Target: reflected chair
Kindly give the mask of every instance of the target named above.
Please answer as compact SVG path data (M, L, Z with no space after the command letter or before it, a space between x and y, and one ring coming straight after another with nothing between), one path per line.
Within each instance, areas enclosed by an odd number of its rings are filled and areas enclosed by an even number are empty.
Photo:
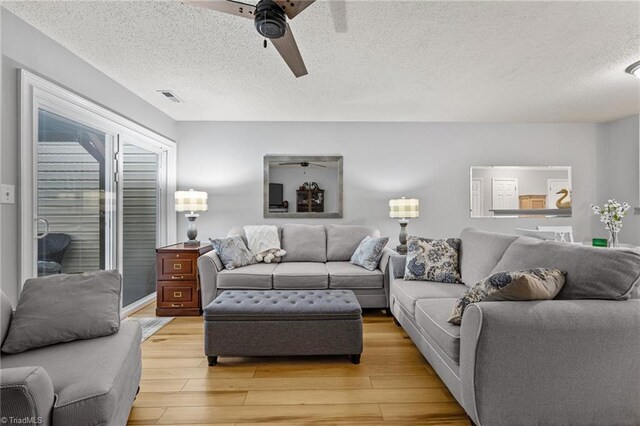
M65 252L70 244L72 239L68 234L62 233L50 233L38 240L38 276L43 276L62 273L62 262Z
M538 231L553 232L555 233L555 240L563 242L574 243L573 231L572 226L538 226L537 229Z

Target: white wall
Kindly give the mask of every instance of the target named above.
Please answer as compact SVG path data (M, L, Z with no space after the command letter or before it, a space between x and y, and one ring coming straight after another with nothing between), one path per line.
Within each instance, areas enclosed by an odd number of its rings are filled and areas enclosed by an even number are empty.
M16 205L0 205L1 234L0 253L2 260L2 268L0 272L0 286L15 305L18 293L19 237L19 133L18 102L19 96L18 69L24 67L122 115L172 139L176 139L176 128L173 120L45 35L2 8L0 26L1 30L2 76L1 85L2 119L0 147L2 152L0 167L0 179L2 183L16 185Z
M640 178L639 174L640 152L640 125L638 115L632 116L601 125L600 134L597 146L597 171L598 175L597 200L600 205L610 198L628 202L634 207L640 207ZM620 239L621 243L640 245L640 216L632 213L624 219L623 228L620 233ZM594 215L593 224L594 236L607 237L608 233Z
M403 196L419 197L421 204L421 217L409 224L409 233L437 237L457 236L464 226L474 226L489 230L513 233L516 227L531 227L539 224L558 225L573 225L578 240L591 238L591 214L589 203L596 198L595 156L599 125L592 124L350 123L312 122L263 122L243 123L221 122L178 122L178 188L192 188L208 191L210 211L202 214L198 220L199 238L205 241L208 237L225 235L229 228L236 225L291 222L306 223L310 220L262 219L263 156L267 154L344 155L344 219L318 220L314 223L366 224L380 228L383 233L390 236L392 245L396 245L399 227L396 221L388 218L388 199ZM469 214L469 168L473 165L555 165L573 166L574 218L538 219L470 219ZM185 239L186 227L184 217L178 217L179 239Z

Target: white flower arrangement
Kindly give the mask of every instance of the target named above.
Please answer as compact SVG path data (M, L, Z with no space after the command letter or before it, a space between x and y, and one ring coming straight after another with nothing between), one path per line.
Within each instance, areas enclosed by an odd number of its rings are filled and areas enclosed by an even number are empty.
M600 214L600 221L604 223L606 229L612 233L618 233L622 227L622 220L630 209L630 205L626 202L620 203L614 199L609 199L602 207L591 204L591 207L594 214Z

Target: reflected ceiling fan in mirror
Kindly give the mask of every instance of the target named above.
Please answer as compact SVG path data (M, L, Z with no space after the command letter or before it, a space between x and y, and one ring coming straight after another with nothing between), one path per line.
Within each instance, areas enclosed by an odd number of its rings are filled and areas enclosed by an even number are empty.
M324 168L328 166L317 163L313 163L305 161L301 161L303 162L282 162L278 163L278 165L283 166L295 166L295 165L306 168L312 166Z
M247 18L254 20L255 27L259 34L270 40L296 77L301 77L308 73L289 25L286 18L292 19L313 3L316 0L261 0L255 5L245 3L233 0L184 0L183 4L191 5Z

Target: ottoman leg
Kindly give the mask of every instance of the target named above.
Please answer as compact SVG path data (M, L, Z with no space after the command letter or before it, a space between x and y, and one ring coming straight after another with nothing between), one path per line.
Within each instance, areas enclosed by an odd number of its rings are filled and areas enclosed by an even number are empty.
M354 364L360 364L361 354L351 354L350 357L350 361Z
M207 356L208 364L210 366L215 366L217 363L218 356Z

